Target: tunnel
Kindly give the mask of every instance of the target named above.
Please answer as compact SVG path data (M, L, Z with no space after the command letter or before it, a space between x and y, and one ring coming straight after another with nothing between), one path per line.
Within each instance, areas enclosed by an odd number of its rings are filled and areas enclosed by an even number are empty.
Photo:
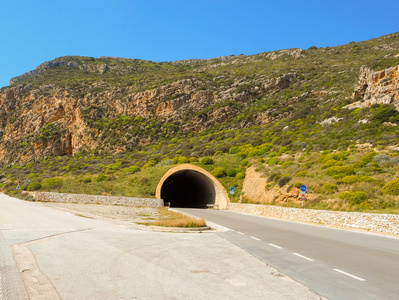
M184 164L171 169L164 175L158 185L157 189L156 196L164 201L165 205L169 203L171 207L204 208L212 207L219 208L226 208L229 200L227 193L223 186L218 181L218 180L205 170L194 165Z

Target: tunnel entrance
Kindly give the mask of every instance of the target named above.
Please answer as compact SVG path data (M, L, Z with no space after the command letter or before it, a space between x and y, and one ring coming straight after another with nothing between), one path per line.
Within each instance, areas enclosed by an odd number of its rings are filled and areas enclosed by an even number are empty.
M164 201L165 204L169 202L171 207L203 208L207 208L209 206L215 206L219 208L227 208L228 197L224 188L211 174L201 168L193 165L185 164L171 169L165 174L159 183L157 189L156 196Z

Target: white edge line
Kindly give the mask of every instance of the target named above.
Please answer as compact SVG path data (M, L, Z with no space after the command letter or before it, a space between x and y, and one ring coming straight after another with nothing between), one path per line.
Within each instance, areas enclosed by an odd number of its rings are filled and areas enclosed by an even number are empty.
M277 245L270 243L269 244L269 245L278 249L283 249L283 248Z
M292 253L295 255L306 260L313 262L315 260L312 259L297 253Z
M253 239L259 241L261 239L251 236L249 236Z
M337 272L345 275L358 280L361 281L366 281L365 279L361 278L346 272L338 269L332 269Z
M244 235L244 233L237 231L235 231L239 234Z

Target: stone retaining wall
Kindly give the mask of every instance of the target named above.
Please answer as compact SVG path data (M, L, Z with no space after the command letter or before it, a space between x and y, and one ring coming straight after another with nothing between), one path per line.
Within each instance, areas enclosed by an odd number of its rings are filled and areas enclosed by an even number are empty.
M91 204L116 205L126 206L145 207L163 207L164 205L163 200L154 198L139 198L127 197L111 196L93 195L77 194L57 193L41 192L37 192L33 194L35 201L48 202L72 203Z
M229 203L228 210L245 213L253 215L262 216L292 221L303 222L320 225L343 228L352 228L395 235L399 235L399 215L387 214L376 214L370 213L348 212L326 211L305 209L289 208L276 206L233 203Z

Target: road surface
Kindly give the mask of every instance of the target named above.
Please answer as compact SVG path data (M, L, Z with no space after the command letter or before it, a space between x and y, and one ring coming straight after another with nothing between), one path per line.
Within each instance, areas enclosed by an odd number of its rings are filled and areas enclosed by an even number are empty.
M218 233L220 236L233 243L264 262L274 267L329 299L399 299L399 239L391 237L323 227L248 215L227 211L191 209L178 209L180 210L229 228L230 231Z
M40 203L26 202L0 194L0 300L31 299L85 299L244 299L322 299L307 287L286 276L215 233L170 233L139 230L136 225L53 208Z

